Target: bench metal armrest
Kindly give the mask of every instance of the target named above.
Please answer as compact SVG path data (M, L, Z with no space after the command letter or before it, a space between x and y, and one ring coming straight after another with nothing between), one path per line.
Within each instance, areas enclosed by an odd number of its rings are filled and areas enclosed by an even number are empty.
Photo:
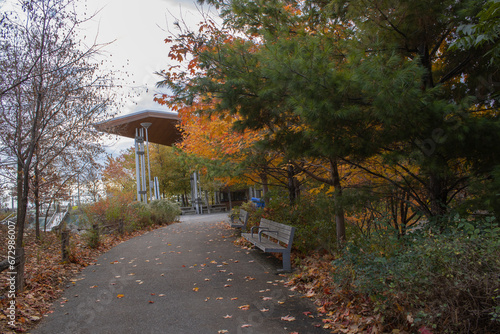
M262 234L262 232L275 233L276 233L277 236L279 232L277 231L270 230L269 228L264 228L260 230L258 235L259 237L259 242L261 242Z
M260 229L260 227L258 226L255 226L251 227L250 233L251 231L251 235L253 238L254 230L255 229Z
M254 229L258 229L259 239L260 242L260 234L264 231L269 231L269 228L265 227L255 226L253 226L250 231L251 232L251 236L253 237Z

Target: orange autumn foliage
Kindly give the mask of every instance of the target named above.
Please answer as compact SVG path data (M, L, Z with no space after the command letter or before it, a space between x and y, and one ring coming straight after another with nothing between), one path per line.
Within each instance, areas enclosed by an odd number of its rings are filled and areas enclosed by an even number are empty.
M233 129L234 122L238 120L238 116L227 115L223 117L222 116L206 113L199 113L199 111L210 109L211 105L200 103L194 103L190 106L185 106L178 109L180 120L180 127L183 133L183 140L178 146L186 152L213 160L229 158L240 160L244 151L262 137L258 132L247 130L243 132L238 132Z

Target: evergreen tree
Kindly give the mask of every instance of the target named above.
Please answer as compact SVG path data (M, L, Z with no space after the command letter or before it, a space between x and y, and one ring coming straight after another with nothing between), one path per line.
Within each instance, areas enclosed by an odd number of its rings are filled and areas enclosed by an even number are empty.
M186 102L200 96L216 102L215 109L200 111L221 114L232 113L241 116L234 128L264 131L266 135L259 145L282 152L287 160L322 159L329 164L329 175L308 172L310 177L334 186L337 211L338 238L342 241L342 194L344 178L340 166L346 163L390 183L404 193L418 210L430 218L444 216L449 210L452 200L468 186L471 176L487 178L498 163L500 131L495 85L484 86L485 78L494 83L499 69L485 58L489 45L479 45L474 49L449 48L457 38L457 28L476 19L485 1L411 1L407 0L323 1L234 1L209 1L220 7L226 28L179 35L178 45L193 47L181 49L192 54L200 64L200 72L174 76L166 75L164 83L174 90L175 98ZM375 158L385 164L392 173L385 173L369 164Z

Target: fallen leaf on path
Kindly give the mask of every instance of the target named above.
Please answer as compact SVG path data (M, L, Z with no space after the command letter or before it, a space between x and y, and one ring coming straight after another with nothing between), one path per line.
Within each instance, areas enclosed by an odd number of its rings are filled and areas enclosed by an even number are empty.
M316 294L315 292L311 290L312 291L308 291L305 295L305 297L310 298L314 297Z
M226 315L222 318L227 319L233 318L232 317L232 315Z
M117 298L123 298L124 296L124 294L119 294L118 293Z
M194 289L193 287L193 291L197 292L198 290L199 292L199 287L195 287Z
M238 308L245 311L248 310L249 310L250 306L251 305L246 304L246 305L239 306Z
M218 334L222 334L230 332L227 330L220 330L219 329Z
M262 312L268 312L269 310L270 309L263 308L259 310Z
M295 321L296 319L295 317L288 315L280 318L282 319L280 320L287 321Z
M240 327L242 328L247 328L253 326L250 324L245 324Z

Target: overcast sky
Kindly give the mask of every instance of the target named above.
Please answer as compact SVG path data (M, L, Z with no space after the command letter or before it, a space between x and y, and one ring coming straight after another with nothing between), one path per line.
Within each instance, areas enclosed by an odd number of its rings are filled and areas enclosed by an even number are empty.
M120 115L147 109L168 110L166 107L158 105L153 101L154 95L158 90L155 86L160 79L154 72L167 68L169 64L168 54L169 50L164 40L169 34L168 30L175 31L174 22L180 19L189 24L195 26L202 20L201 12L209 12L209 7L199 7L194 0L184 0L180 1L168 0L86 0L86 15L98 12L94 18L85 25L86 41L91 44L96 35L98 43L114 42L105 48L108 55L105 59L112 64L113 68L126 72L124 85L127 89L120 94L123 107L115 111ZM109 153L115 155L121 150L133 145L133 140L121 140L118 144L109 149ZM212 11L213 16L217 15ZM132 95L127 94L132 91Z

